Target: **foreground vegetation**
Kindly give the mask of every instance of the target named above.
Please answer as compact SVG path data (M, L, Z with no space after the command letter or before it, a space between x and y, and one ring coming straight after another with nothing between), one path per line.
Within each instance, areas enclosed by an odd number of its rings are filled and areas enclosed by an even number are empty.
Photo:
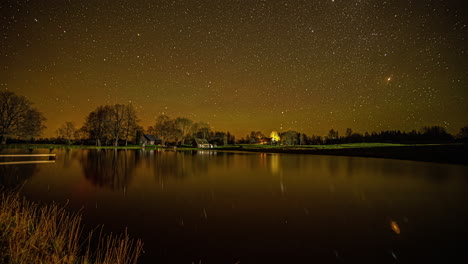
M121 264L136 264L138 258L142 252L142 241L130 239L127 233L121 236L103 235L101 234L94 240L92 232L83 238L81 218L80 214L71 214L62 207L55 205L39 205L20 198L18 194L12 193L2 194L0 205L0 264L8 263L23 264L39 263L46 264L58 263L71 264L106 264L110 263Z

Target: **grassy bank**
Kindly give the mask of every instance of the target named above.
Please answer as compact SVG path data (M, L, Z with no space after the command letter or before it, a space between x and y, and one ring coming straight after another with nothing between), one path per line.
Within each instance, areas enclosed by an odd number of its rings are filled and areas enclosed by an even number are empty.
M2 195L0 203L0 264L12 263L21 264L41 263L46 264L58 263L71 264L103 264L107 263L124 264L136 264L138 258L142 252L142 242L138 240L133 240L126 234L120 236L102 235L95 236L91 233L83 235L81 219L80 215L67 212L64 208L54 205L39 205L20 198L18 194L6 192Z
M468 165L468 146L461 144L398 144L376 143L355 143L351 144L292 146L275 146L253 145L242 145L223 148L225 150L245 151L252 152L281 153L307 154L345 156L384 158L393 159L407 160L431 162Z
M227 150L276 150L297 149L332 149L355 148L366 148L385 147L408 146L426 146L441 145L439 144L406 144L384 143L350 143L348 144L318 145L295 145L291 146L277 145L244 144L240 144L223 146L219 146L214 149ZM139 145L117 146L119 147L109 146L74 145L58 144L8 144L4 145L0 145L0 149L66 149L142 149L143 147ZM197 148L190 145L184 145L182 146L178 146L177 149L192 150L197 150ZM164 148L157 145L147 145L145 149L151 149Z
M468 149L466 145L462 144L405 144L383 143L352 143L348 144L320 145L297 145L293 146L245 144L222 146L208 150L227 151L243 151L273 153L287 153L344 156L369 157L408 160L468 165ZM31 150L36 149L114 149L141 149L141 146L136 145L116 147L108 146L99 147L93 146L71 145L33 144L10 144L8 145L0 146L0 148L21 149L27 149ZM177 150L194 151L199 149L186 145L187 146L177 147ZM146 146L147 150L163 148L159 146ZM172 147L168 149L174 150Z
M279 150L288 149L335 149L358 148L369 148L384 147L419 146L427 146L442 145L440 144L409 144L387 143L348 143L346 144L341 144L319 145L271 145L249 144L243 144L221 147L222 148L230 148L255 149L281 149Z

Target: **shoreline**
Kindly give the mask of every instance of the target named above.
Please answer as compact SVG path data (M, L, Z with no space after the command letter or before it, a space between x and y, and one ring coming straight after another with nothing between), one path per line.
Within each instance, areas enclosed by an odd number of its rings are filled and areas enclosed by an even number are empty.
M416 161L450 164L464 165L468 165L468 146L461 144L453 144L437 145L418 145L396 146L364 147L332 148L302 148L298 147L272 148L225 148L222 150L233 151L237 151L269 153L305 154L312 155L320 155L343 156L355 157L378 158L403 160Z
M277 153L296 154L319 155L344 156L357 157L379 158L416 161L451 164L468 165L468 145L459 143L445 144L398 144L376 143L354 143L350 144L330 145L279 146L263 145L236 145L214 148L201 148L187 147L167 148L159 146L151 146L143 147L134 145L130 146L121 146L117 147L109 146L100 146L102 147L79 145L31 144L15 144L0 146L0 152L5 149L27 149L31 151L35 149L48 149L51 151L55 149L119 149L123 150L130 149L135 149L181 151L235 151L265 153Z

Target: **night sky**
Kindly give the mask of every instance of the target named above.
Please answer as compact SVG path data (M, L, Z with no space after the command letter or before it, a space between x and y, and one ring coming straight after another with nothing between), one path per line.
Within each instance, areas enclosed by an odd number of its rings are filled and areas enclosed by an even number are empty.
M47 117L45 136L55 136L54 131L67 120L81 126L87 114L99 105L130 102L136 106L143 126L152 125L156 116L163 113L173 117L181 116L211 124L214 130L228 131L240 137L253 130L259 130L268 135L271 130L285 131L290 129L309 134L325 135L331 127L343 133L348 126L357 132L397 129L404 130L419 129L426 125L443 125L453 134L468 123L467 85L468 77L467 13L462 5L465 1L354 0L300 1L222 1L218 0L170 1L12 1L1 1L0 87L28 97Z

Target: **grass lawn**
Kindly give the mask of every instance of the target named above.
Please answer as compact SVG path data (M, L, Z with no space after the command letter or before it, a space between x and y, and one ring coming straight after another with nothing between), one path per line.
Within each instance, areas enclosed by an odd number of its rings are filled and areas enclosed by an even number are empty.
M406 144L384 143L347 143L349 144L344 144L322 145L291 145L287 146L283 145L271 145L249 144L242 144L238 145L226 146L227 147L237 147L241 146L244 149L334 149L357 148L365 148L386 147L390 147L413 146L420 146L437 145L441 144Z

